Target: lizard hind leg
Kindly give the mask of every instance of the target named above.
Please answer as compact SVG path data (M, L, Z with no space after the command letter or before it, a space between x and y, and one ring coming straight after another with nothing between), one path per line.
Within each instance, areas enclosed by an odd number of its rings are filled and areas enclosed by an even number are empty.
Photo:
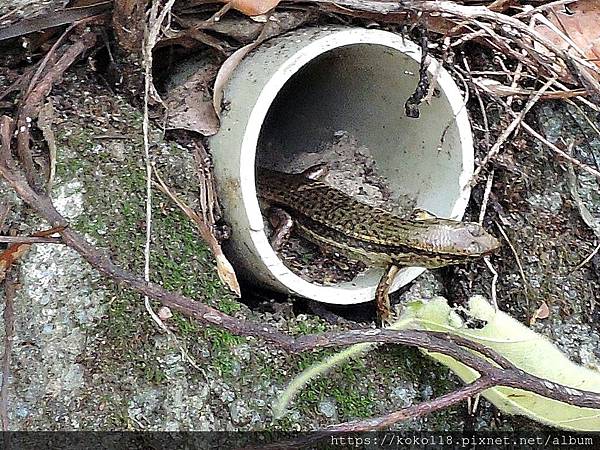
M289 238L293 228L294 224L292 217L284 210L273 206L269 211L269 220L273 228L273 233L270 242L273 249L278 253Z
M389 296L389 290L394 279L399 271L399 267L393 264L388 267L380 280L375 293L376 313L381 325L384 326L390 322L391 318L391 306Z

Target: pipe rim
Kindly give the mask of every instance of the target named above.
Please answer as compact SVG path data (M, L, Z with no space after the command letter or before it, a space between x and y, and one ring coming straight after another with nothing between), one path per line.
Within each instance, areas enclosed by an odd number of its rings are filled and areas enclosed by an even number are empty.
M244 134L240 151L240 172L239 176L242 204L249 224L251 240L262 262L276 280L292 292L303 297L326 303L345 305L364 303L373 300L376 286L351 288L338 285L326 286L306 281L285 266L272 248L265 233L262 215L257 197L255 171L257 145L264 121L281 88L300 70L315 58L334 49L352 45L380 45L401 52L419 63L421 58L421 50L416 44L388 31L363 29L340 30L324 35L298 51L282 64L264 85L250 114ZM429 74L437 77L437 84L446 97L451 107L458 132L462 150L462 170L459 180L460 194L452 209L451 218L458 219L462 218L470 197L470 181L474 168L473 140L465 102L456 84L447 71L434 60L429 67ZM406 267L401 269L391 285L390 293L412 281L427 269L417 267ZM377 272L383 275L383 269L369 268L365 273ZM322 31L327 31L329 27L324 27ZM345 282L347 286L353 282Z

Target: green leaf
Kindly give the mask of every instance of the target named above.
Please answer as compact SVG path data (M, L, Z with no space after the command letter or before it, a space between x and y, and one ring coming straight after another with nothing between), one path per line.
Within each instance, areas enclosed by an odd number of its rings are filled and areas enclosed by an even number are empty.
M600 372L583 367L574 363L545 337L533 331L502 311L496 311L482 296L476 296L469 301L468 317L486 322L484 328L469 328L467 324L447 303L445 299L440 297L427 302L415 301L408 305L401 318L405 329L441 331L464 337L493 349L524 371L544 379L570 387L600 393ZM582 431L600 431L600 409L595 409L578 407L546 398L530 392L509 388L499 387L486 390L482 395L504 413L523 415L542 423L559 428ZM452 358L436 353L424 352L445 365L468 384L480 376L477 372Z

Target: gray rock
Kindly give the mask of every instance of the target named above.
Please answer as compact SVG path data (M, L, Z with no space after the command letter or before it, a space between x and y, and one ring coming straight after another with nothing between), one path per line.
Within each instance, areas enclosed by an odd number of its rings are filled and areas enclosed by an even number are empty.
M230 404L229 408L230 416L234 424L239 425L245 425L251 422L252 416L252 411L246 407L246 402L242 400L237 400Z
M415 389L413 385L408 383L404 383L394 387L391 392L391 396L395 404L402 408L412 405L415 397L416 393Z
M335 400L327 398L320 401L318 407L319 412L328 418L334 418L337 414L337 408Z

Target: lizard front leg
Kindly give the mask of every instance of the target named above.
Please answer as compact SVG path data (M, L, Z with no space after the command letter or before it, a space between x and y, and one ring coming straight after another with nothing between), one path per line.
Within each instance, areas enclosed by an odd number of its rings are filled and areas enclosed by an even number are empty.
M280 251L282 247L289 238L294 224L292 217L284 210L273 206L269 211L269 220L273 228L273 234L270 242L272 247L276 252Z
M376 310L378 319L383 327L390 322L391 316L391 308L389 296L389 290L393 281L399 270L398 266L391 264L387 269L380 280L375 293Z

